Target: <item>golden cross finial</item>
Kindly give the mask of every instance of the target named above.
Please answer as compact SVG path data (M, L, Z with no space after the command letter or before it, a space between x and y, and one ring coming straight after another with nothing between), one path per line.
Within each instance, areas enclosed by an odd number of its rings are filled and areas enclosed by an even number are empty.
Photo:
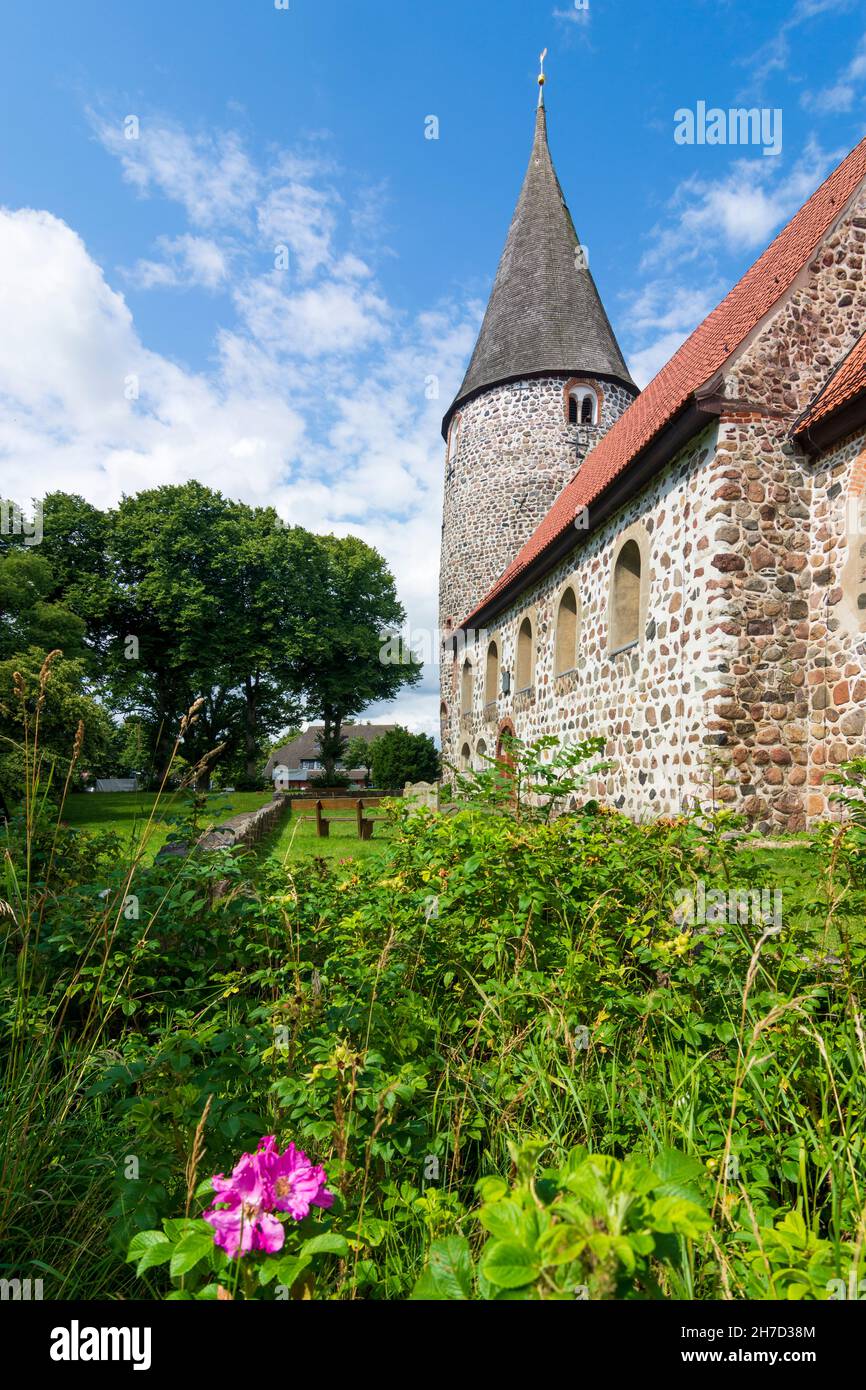
M544 72L544 62L548 54L548 50L546 47L540 55L540 72L538 77L539 93L539 106L543 104L543 89L546 79Z

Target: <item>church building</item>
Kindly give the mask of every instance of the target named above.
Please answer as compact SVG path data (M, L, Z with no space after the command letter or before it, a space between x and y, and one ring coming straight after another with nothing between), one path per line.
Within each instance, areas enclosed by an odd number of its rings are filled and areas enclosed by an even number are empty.
M442 748L446 764L483 767L507 731L526 741L550 733L567 742L602 734L615 767L587 791L641 820L695 806L727 805L763 828L801 829L832 811L826 773L866 748L866 139L841 163L642 392L632 381L580 244L551 159L542 92L529 165L467 374L443 421L445 471L440 588Z

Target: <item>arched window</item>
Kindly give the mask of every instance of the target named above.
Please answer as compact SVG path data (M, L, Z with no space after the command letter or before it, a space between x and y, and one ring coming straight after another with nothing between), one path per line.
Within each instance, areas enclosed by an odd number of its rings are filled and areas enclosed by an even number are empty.
M568 389L567 404L568 418L569 424L587 424L594 425L598 423L598 397L595 391L588 385L576 385Z
M489 766L487 758L487 746L484 739L480 739L476 746L476 765L479 770L486 770Z
M519 629L517 644L516 677L516 689L518 693L527 690L532 686L533 673L532 666L533 647L532 628L530 620L527 616L522 622Z
M449 471L452 469L455 463L459 446L459 435L462 416L458 414L453 417L450 424L448 438L446 460Z
M471 662L467 656L463 664L461 675L461 713L465 715L471 714L473 699L473 675Z
M460 761L461 769L465 771L469 769L471 764L471 753L469 743L464 743L461 750L460 757Z
M484 701L486 706L495 703L498 698L499 670L499 654L496 640L491 640L487 648Z
M570 586L564 590L560 600L557 615L555 645L555 674L560 675L576 668L577 661L578 617L577 597L574 589Z
M629 539L622 546L616 558L613 572L610 617L610 648L615 651L637 642L640 634L641 582L642 563L640 549L635 539Z

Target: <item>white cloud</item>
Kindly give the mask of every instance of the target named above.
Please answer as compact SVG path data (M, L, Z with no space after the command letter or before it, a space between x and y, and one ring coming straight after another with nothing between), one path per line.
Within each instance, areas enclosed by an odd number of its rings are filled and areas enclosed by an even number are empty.
M725 286L720 282L694 287L663 278L648 282L628 304L621 320L623 332L630 345L628 356L629 367L637 384L643 388L670 358L699 323L705 318L721 297Z
M224 289L232 320L216 328L209 369L193 372L146 347L128 305L71 227L45 210L0 210L0 302L5 328L0 338L0 455L7 494L25 500L52 489L75 490L100 505L115 503L122 493L193 478L252 503L274 505L285 519L318 530L357 534L381 550L394 571L412 631L435 632L442 464L441 416L458 384L477 329L481 305L462 310L447 301L410 318L387 300L366 257L357 253L355 208L344 190L334 196L325 166L276 156L268 167L255 168L233 135L194 138L166 123L141 124L141 142L132 153L102 125L100 135L138 191L181 203L194 230L156 239L156 256L139 260L126 274L130 285ZM431 664L418 687L398 702L397 715L412 727L434 732L438 721L438 668ZM273 270L273 244L280 239L292 249L288 271ZM362 195L361 228L369 235L366 195Z
M572 7L565 9L554 9L553 18L566 22L581 25L589 25L591 18L591 12L588 0L581 4L574 0Z
M744 60L745 65L753 69L756 80L761 83L774 72L785 72L789 66L791 51L791 35L798 29L822 15L847 11L856 0L797 0L776 32L767 43L756 50Z
M330 281L292 294L285 272L275 271L268 275L249 280L237 288L234 297L239 314L251 335L277 353L285 352L317 359L328 354L351 354L385 339L390 310L385 300L373 291Z
M774 230L797 210L823 179L838 155L824 152L813 139L786 175L781 172L780 159L739 159L725 176L715 181L693 177L680 184L669 204L671 217L651 230L651 246L642 259L643 270L675 265L698 258L705 258L716 246L733 253L756 249L768 242Z
M156 244L161 253L161 260L140 259L127 274L127 278L138 288L171 287L187 288L197 286L210 290L218 289L227 279L229 266L229 254L211 239L185 234L174 238L163 236L157 238Z
M98 137L105 148L119 159L124 177L143 197L159 193L183 205L192 225L208 226L237 221L248 214L258 195L259 174L244 150L239 136L233 132L191 135L166 120L135 116L136 125L94 116L92 120Z
M862 100L862 93L859 89L866 78L866 34L864 34L851 61L842 69L833 83L817 91L806 91L801 98L801 104L807 109L820 114L844 113L852 110L858 95Z
M335 194L293 179L270 190L257 209L258 228L266 242L276 248L285 245L291 253L293 272L306 279L333 259L332 243L336 227L336 209L339 201Z

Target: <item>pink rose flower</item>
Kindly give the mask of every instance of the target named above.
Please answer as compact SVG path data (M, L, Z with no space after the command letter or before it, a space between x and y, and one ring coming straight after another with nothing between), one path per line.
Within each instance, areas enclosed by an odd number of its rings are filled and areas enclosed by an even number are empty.
M295 1220L303 1220L313 1205L325 1208L332 1206L334 1195L325 1188L326 1176L323 1167L311 1164L305 1153L290 1143L283 1153L279 1154L274 1136L266 1136L260 1142L256 1152L243 1154L229 1177L217 1173L212 1180L216 1201L203 1217L214 1229L214 1242L231 1258L259 1250L274 1254L282 1248L285 1236L282 1223L272 1214L274 1210L288 1213Z

